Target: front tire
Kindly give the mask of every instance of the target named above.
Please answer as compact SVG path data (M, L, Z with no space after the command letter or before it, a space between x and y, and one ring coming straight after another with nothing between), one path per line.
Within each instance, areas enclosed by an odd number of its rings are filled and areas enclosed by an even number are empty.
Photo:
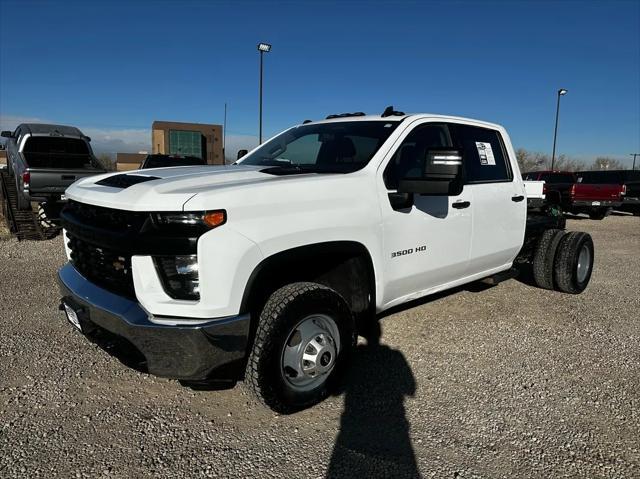
M564 235L559 245L554 267L554 276L558 290L566 293L575 294L579 294L587 287L592 273L594 258L594 247L592 239L589 234L582 232L570 232Z
M261 313L253 347L249 357L245 377L250 388L259 401L278 413L291 413L319 403L329 394L355 343L355 336L353 315L344 299L332 289L315 283L300 282L287 285L274 292L267 301Z

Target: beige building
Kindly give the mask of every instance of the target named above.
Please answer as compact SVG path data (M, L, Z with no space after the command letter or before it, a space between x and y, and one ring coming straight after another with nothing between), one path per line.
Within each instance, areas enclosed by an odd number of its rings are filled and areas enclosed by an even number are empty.
M213 124L188 123L178 122L154 121L152 125L152 154L159 154L193 156L205 159L207 164L218 165L224 164L224 157L222 145L222 126ZM142 162L146 158L146 154L136 153L116 153L116 166L118 171L123 171L137 169Z
M211 124L187 123L176 122L154 121L152 125L152 153L157 154L171 154L189 156L195 156L206 160L207 164L218 165L224 164L224 160L222 144L222 126Z

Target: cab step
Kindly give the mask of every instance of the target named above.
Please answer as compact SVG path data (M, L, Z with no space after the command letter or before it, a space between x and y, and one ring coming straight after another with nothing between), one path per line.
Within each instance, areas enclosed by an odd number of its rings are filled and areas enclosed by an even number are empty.
M518 276L519 272L520 271L516 268L513 267L508 270L506 270L485 278L479 281L488 285L496 285L502 282L507 280L512 279Z

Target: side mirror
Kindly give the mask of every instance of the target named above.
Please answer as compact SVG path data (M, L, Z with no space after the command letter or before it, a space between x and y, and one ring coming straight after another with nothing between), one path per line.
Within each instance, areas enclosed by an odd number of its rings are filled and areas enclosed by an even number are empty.
M246 155L247 155L248 151L249 150L243 149L242 149L238 151L237 156L237 160L239 160Z
M10 131L2 131L0 134L0 136L7 138L13 138L13 133Z
M412 193L424 195L443 196L455 196L460 194L463 188L462 175L462 151L453 149L431 149L426 152L423 162L407 172L406 176L399 180L398 193Z

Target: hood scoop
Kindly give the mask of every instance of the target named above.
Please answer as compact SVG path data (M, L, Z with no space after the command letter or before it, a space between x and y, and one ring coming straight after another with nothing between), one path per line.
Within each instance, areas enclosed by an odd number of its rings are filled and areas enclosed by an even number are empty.
M125 189L131 186L148 181L160 179L159 177L138 175L130 174L122 174L118 175L114 175L96 182L97 185L99 185Z

